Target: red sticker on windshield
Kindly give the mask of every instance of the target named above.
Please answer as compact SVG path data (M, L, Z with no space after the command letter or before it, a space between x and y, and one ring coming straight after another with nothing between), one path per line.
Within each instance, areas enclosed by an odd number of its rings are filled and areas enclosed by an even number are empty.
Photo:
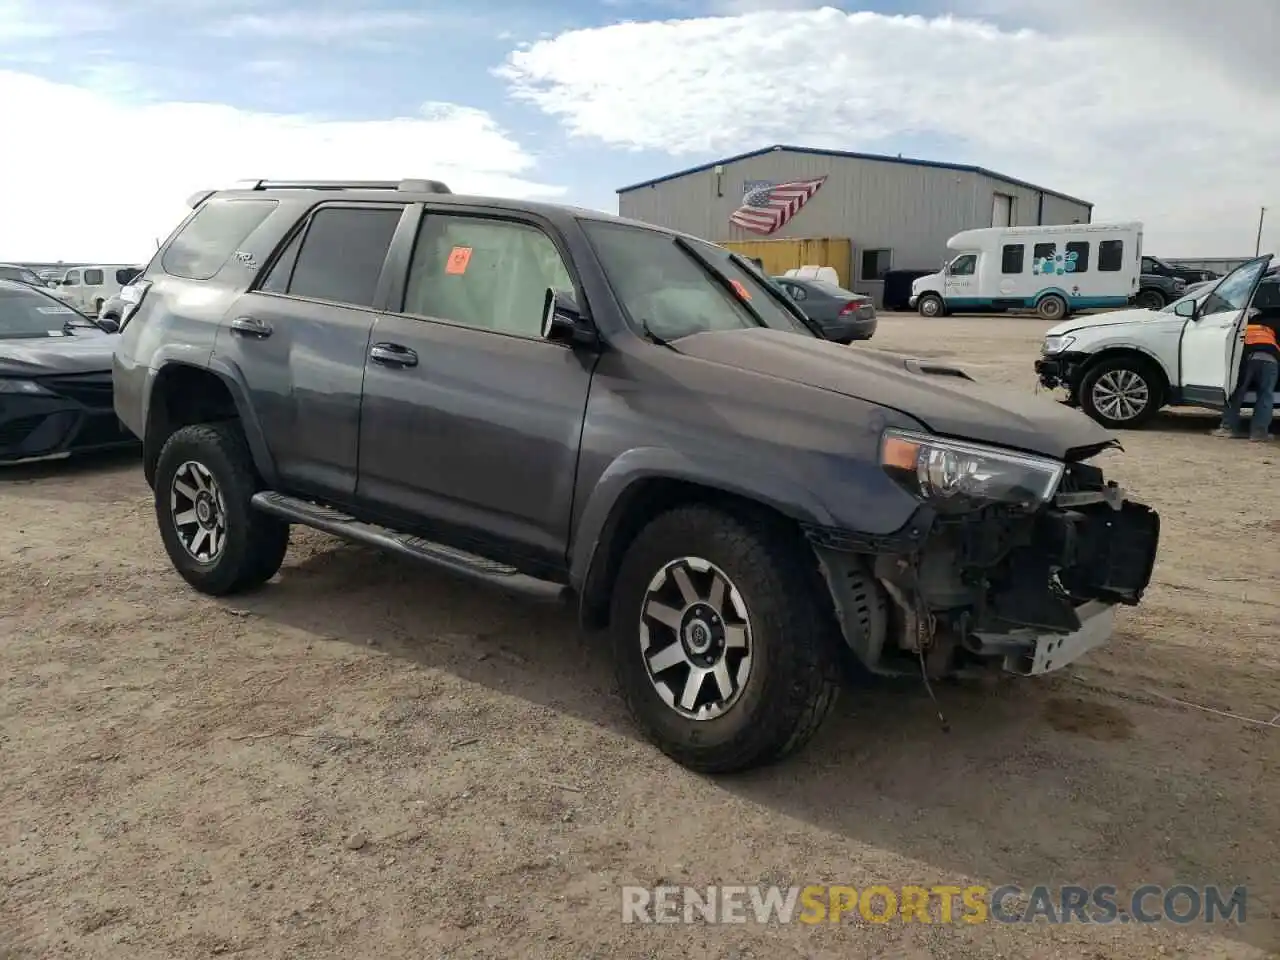
M456 246L450 252L446 265L446 274L462 275L466 272L472 252L472 247Z
M732 278L731 283L735 291L740 298L745 301L750 301L752 298L746 287L739 281Z

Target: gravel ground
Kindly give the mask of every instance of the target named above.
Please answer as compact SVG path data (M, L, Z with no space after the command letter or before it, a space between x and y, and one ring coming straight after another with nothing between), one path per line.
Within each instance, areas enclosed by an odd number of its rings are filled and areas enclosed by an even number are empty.
M686 773L637 739L614 692L604 651L561 611L533 605L299 529L284 571L262 592L222 603L195 595L172 571L161 549L147 488L132 457L5 471L0 484L0 958L373 957L1010 958L1256 957L1279 948L1280 730L1188 705L1268 722L1280 712L1279 512L1272 494L1278 451L1207 437L1213 417L1181 412L1124 439L1127 453L1105 455L1111 473L1163 512L1165 536L1155 584L1142 607L1122 612L1115 641L1061 677L987 687L946 686L938 691L950 733L915 684L850 694L810 750L782 767L719 780ZM1248 920L1243 926L826 924L822 925L623 925L620 885L670 883L1012 884L1248 884ZM1034 389L1030 364L1044 324L1032 319L923 320L887 316L874 347L955 359L976 375Z

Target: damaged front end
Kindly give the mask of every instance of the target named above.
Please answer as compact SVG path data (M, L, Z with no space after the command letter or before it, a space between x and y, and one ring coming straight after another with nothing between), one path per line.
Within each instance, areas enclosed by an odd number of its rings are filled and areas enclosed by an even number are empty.
M923 673L931 677L997 668L1016 674L1035 675L1058 670L1110 639L1115 605L1137 605L1150 582L1159 540L1159 515L1149 507L1126 498L1124 492L1085 460L1104 447L1078 451L1064 461L922 435L889 431L881 448L884 468L921 499L921 508L900 535L873 542L827 528L808 531L828 582L847 643L866 669L881 674Z

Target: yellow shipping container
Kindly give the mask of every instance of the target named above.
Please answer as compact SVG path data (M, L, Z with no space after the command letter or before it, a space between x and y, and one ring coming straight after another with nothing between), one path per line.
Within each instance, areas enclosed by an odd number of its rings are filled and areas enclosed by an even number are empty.
M836 271L841 286L850 290L852 255L851 241L847 238L805 238L749 241L727 241L719 245L746 257L759 259L770 276L780 276L788 269L806 266L828 266Z

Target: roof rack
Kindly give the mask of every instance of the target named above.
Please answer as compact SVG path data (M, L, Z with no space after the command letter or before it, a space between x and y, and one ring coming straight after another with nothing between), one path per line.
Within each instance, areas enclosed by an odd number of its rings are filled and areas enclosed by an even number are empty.
M390 190L405 192L449 194L453 191L442 181L427 179L404 179L397 181L372 181L302 180L293 181L254 179L236 181L230 189L263 191L272 190ZM194 210L218 190L202 190L188 197L188 206Z
M247 181L246 189L261 190L288 189L313 190L395 190L405 192L451 193L447 185L440 181L427 179L404 179L396 181L358 181L326 180L300 181L255 180Z

